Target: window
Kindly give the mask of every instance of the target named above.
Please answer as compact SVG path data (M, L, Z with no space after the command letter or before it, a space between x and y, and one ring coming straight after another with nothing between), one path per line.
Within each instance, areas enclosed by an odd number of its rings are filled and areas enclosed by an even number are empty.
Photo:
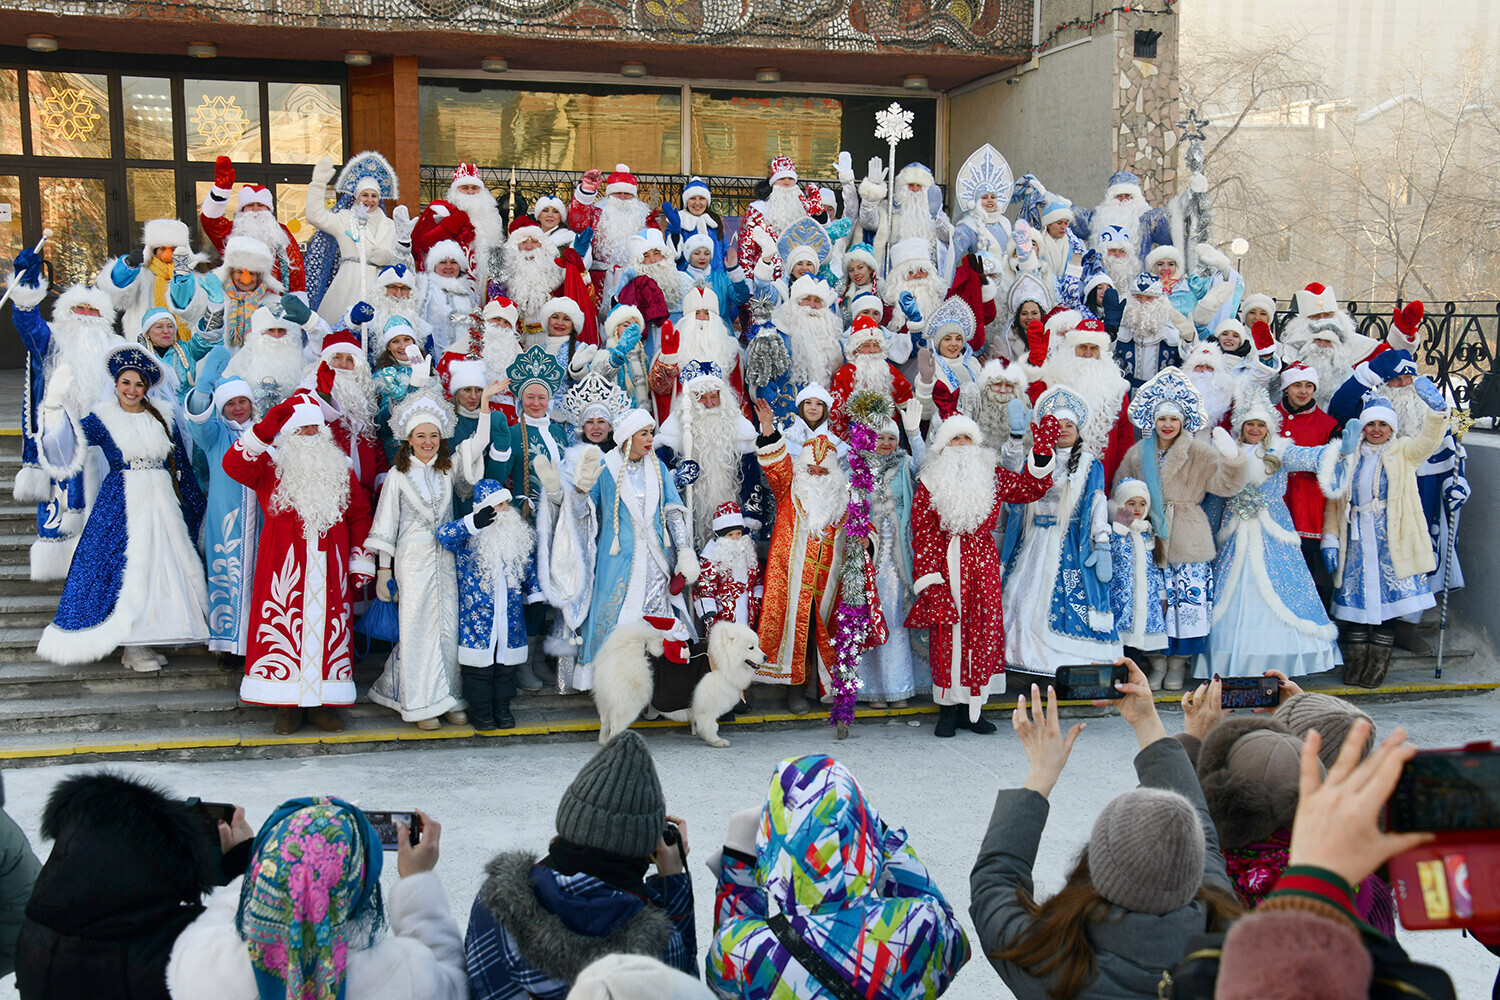
M13 69L0 69L0 155L23 155L19 109L20 96L18 71Z
M121 79L125 156L131 159L172 159L174 155L171 80L166 78L134 77L126 76Z
M126 173L129 218L132 222L130 239L134 242L146 220L177 217L175 172L171 169L127 168Z
M1158 41L1161 36L1161 32L1147 29L1134 30L1134 57L1138 59L1153 59L1157 57L1157 47Z
M791 156L801 172L811 176L832 176L834 162L841 147L843 102L833 97L695 91L692 95L692 171L699 174L754 177L766 175L770 158L782 154Z
M314 163L325 155L337 162L343 162L342 95L340 86L328 84L272 82L268 84L268 114L271 144L271 162L276 163Z
M53 239L47 243L47 256L54 268L53 282L59 287L92 279L108 255L106 207L107 203L104 181L98 178L40 177L39 182L41 225L54 231ZM132 236L132 244L140 238Z
M236 163L261 163L261 116L258 84L254 82L188 79L183 84L186 120L187 159L211 162L220 156L227 156Z
M109 117L110 112L107 77L103 75L45 71L28 71L32 155L102 158L111 156Z

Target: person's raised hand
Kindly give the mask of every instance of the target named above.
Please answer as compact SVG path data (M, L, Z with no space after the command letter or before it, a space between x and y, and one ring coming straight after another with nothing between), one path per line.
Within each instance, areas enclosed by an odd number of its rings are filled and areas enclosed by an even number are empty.
M917 364L919 379L925 383L932 383L935 379L936 368L931 349L927 347L923 347L918 350Z
M1058 719L1058 707L1055 689L1049 684L1045 708L1042 704L1039 687L1034 683L1031 688L1031 704L1029 710L1025 696L1018 696L1017 705L1012 715L1013 728L1020 739L1030 766L1024 787L1037 792L1045 798L1049 795L1064 766L1079 735L1086 727L1085 723L1074 724L1064 737Z
M1303 689L1294 681L1288 678L1281 670L1267 670L1263 672L1263 676L1276 678L1278 682L1278 708L1292 697L1303 693ZM1264 714L1275 711L1275 709L1258 708L1253 710L1255 714Z
M664 838L659 839L654 855L654 860L658 873L664 876L680 873L685 869L685 859L689 851L686 820L669 814L664 817L667 822L674 824L677 828L678 842L670 845L666 843Z
M1405 729L1398 727L1361 763L1359 759L1370 733L1370 722L1360 718L1353 723L1334 764L1323 777L1318 752L1322 742L1320 734L1311 730L1305 738L1301 756L1300 791L1289 847L1289 864L1319 867L1333 872L1354 887L1393 856L1433 840L1433 833L1390 833L1381 831L1381 813L1400 777L1404 764L1414 756L1417 748L1406 743Z
M1181 702L1184 713L1184 732L1201 740L1205 738L1210 730L1233 711L1222 707L1222 685L1220 679L1216 676L1207 683L1184 693Z
M349 315L350 322L354 325L362 325L368 323L374 319L375 312L373 306L366 302L360 300L351 309Z
M591 194L595 193L604 175L602 170L595 168L589 170L584 173L580 181L579 186L584 193Z
M327 361L323 360L319 363L316 373L316 390L322 396L327 397L335 385L335 373Z
M1115 686L1123 697L1114 701L1093 701L1096 706L1116 706L1135 731L1140 748L1144 749L1167 735L1156 709L1153 693L1144 674L1133 660L1123 657L1115 660L1115 665L1125 665L1128 669L1128 680Z
M761 436L767 437L775 432L775 422L773 410L768 402L763 398L757 397L755 404L755 410L759 424Z
M222 190L227 190L231 188L235 180L236 175L231 159L227 156L220 156L215 159L214 178L214 186Z
M421 820L421 842L414 846L410 843L409 829L403 821L396 819L397 835L397 864L399 876L403 878L416 874L432 871L438 863L441 825L419 809L417 813Z
M227 822L221 819L217 821L217 830L222 854L227 854L237 845L254 837L255 832L246 819L244 807L240 806L235 806L231 821Z
M482 530L494 523L498 516L496 509L491 504L486 504L474 508L472 515L475 527Z

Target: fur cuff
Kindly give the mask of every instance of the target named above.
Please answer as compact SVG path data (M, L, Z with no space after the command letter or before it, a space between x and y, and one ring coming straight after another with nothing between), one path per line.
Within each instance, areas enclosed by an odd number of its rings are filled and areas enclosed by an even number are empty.
M942 582L944 577L939 573L930 573L916 580L913 584L913 591L916 595L920 595L928 587Z
M270 445L260 440L254 432L253 427L248 427L240 436L238 443L248 457L255 457L267 451Z
M1053 473L1056 465L1055 458L1055 454L1045 465L1039 465L1036 461L1034 454L1029 454L1027 461L1027 470L1034 479L1044 479Z
M354 548L350 554L350 574L367 576L373 578L376 574L376 567L374 559L370 553L362 548Z
M19 503L44 503L51 499L52 491L52 479L37 465L24 465L17 471L13 486L13 497Z
M882 182L867 178L860 182L858 190L861 201L867 203L878 203L884 201L887 195L887 186Z
M12 271L7 280L7 287L11 293L10 300L14 308L22 310L35 310L45 298L49 286L47 281L43 279L35 286L25 284L20 281L16 273Z

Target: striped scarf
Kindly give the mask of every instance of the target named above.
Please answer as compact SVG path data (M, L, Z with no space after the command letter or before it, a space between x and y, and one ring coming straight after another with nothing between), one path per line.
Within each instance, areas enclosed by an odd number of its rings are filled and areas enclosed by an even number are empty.
M153 287L153 306L171 311L171 304L168 299L170 285L175 275L175 268L173 262L164 262L152 255L146 264L154 278ZM174 314L179 340L189 340L193 333L181 319Z

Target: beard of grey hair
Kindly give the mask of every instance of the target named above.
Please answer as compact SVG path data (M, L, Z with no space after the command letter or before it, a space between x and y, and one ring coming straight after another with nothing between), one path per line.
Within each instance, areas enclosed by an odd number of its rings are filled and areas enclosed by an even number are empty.
M742 532L739 538L717 537L714 542L714 564L722 568L732 577L738 579L747 579L750 571L757 563L757 554L754 539L746 532Z
M264 243L272 251L273 257L288 245L288 238L277 219L273 211L254 210L237 212L231 227L231 235L248 237Z
M1127 296L1120 326L1132 332L1137 344L1152 344L1161 340L1164 334L1164 328L1170 317L1171 301L1166 296L1154 297L1150 303L1140 303L1132 296Z
M368 370L360 367L357 360L355 370L335 369L331 395L350 422L352 428L362 437L373 438L377 431L375 424L377 409L373 379Z
M838 522L846 514L849 500L849 482L847 476L838 468L831 469L827 475L814 475L806 470L806 464L799 461L794 468L792 488L792 495L802 512L804 525L810 536L816 536L829 526Z
M683 275L672 260L664 255L662 260L652 264L637 263L633 266L637 274L646 276L655 282L667 303L681 303L684 294Z
M537 322L544 307L564 277L563 269L557 262L554 248L545 243L533 251L523 251L514 246L507 245L504 253L505 261L503 273L508 296L517 305L521 323Z
M1419 396L1414 386L1397 387L1385 386L1379 393L1388 397L1398 417L1398 429L1395 436L1402 438L1413 437L1420 432L1431 409Z
M942 280L929 267L929 276L924 279L916 279L900 276L889 279L882 290L882 298L893 307L894 314L892 325L896 329L903 314L899 305L899 296L902 291L910 291L916 300L918 308L924 318L930 318L931 314L944 300L947 289Z
M903 185L896 191L894 199L896 211L892 220L890 241L893 244L907 238L917 238L930 241L934 238L935 230L928 205L927 190L911 191Z
M486 249L500 244L504 239L504 224L494 197L484 190L474 194L466 194L454 191L451 188L446 200L466 214L475 231L475 245ZM481 256L476 252L476 260Z
M761 215L774 236L779 238L795 223L808 216L806 208L802 202L796 185L784 187L773 186L770 193L765 200L765 208Z
M321 537L342 518L349 499L350 479L348 460L325 426L312 436L289 433L283 434L275 456L278 481L270 502L271 514L295 512L315 537Z
M1299 359L1318 374L1318 381L1315 393L1315 400L1320 407L1326 407L1338 389L1352 373L1346 348L1341 344L1326 348L1317 345L1309 340L1300 350Z
M730 393L724 392L719 407L705 409L697 399L680 400L678 404L689 406L691 414L691 454L684 456L700 464L699 478L692 486L695 537L700 543L711 536L713 514L719 504L739 497L742 478L739 448L736 440L738 411L730 405Z
M595 257L605 264L625 263L627 239L645 228L650 215L650 206L635 197L625 200L606 195L600 211L594 237Z
M493 381L507 377L507 369L521 351L520 338L514 329L494 328L486 323L483 338L481 356L485 366L486 377Z
M1009 425L1008 402L1016 397L1012 394L1003 399L998 398L987 383L975 383L961 389L961 411L975 421L980 428L984 440L990 442L1004 442L1009 436Z
M719 366L724 377L729 379L738 356L738 348L722 319L716 315L702 321L687 315L675 327L679 335L679 357L712 361Z
M996 491L995 474L997 455L990 449L981 445L949 446L925 459L919 479L928 490L932 504L945 531L956 535L969 534L977 530L994 508Z
M1133 288L1136 277L1141 271L1140 260L1128 251L1122 259L1110 256L1108 252L1100 250L1102 264L1111 281L1112 286L1123 295L1127 295L1130 289Z
M854 392L869 390L891 395L894 383L890 366L885 355L881 354L856 354L852 362L855 369Z
M1133 262L1133 266L1138 270L1138 256L1141 245L1140 218L1150 207L1143 197L1132 194L1129 200L1120 202L1113 198L1108 198L1095 209L1090 225L1093 232L1098 233L1112 225L1120 226L1131 235L1131 253L1126 259ZM1135 274L1131 274L1127 280L1133 281Z
M241 376L258 394L267 380L277 387L279 397L284 397L299 383L307 366L300 344L293 338L298 335L290 332L282 338L274 338L262 333L249 334L242 349L232 358L224 373L225 377Z
M832 311L822 307L806 307L789 300L775 307L772 318L777 329L786 333L790 342L791 376L794 381L802 385L813 383L826 386L842 360L841 329L838 317Z
M502 575L509 586L518 587L524 583L528 561L534 553L537 539L535 528L513 508L497 512L496 521L480 532L478 538L474 543L479 563L483 573L480 584L485 593L493 595L496 582Z

